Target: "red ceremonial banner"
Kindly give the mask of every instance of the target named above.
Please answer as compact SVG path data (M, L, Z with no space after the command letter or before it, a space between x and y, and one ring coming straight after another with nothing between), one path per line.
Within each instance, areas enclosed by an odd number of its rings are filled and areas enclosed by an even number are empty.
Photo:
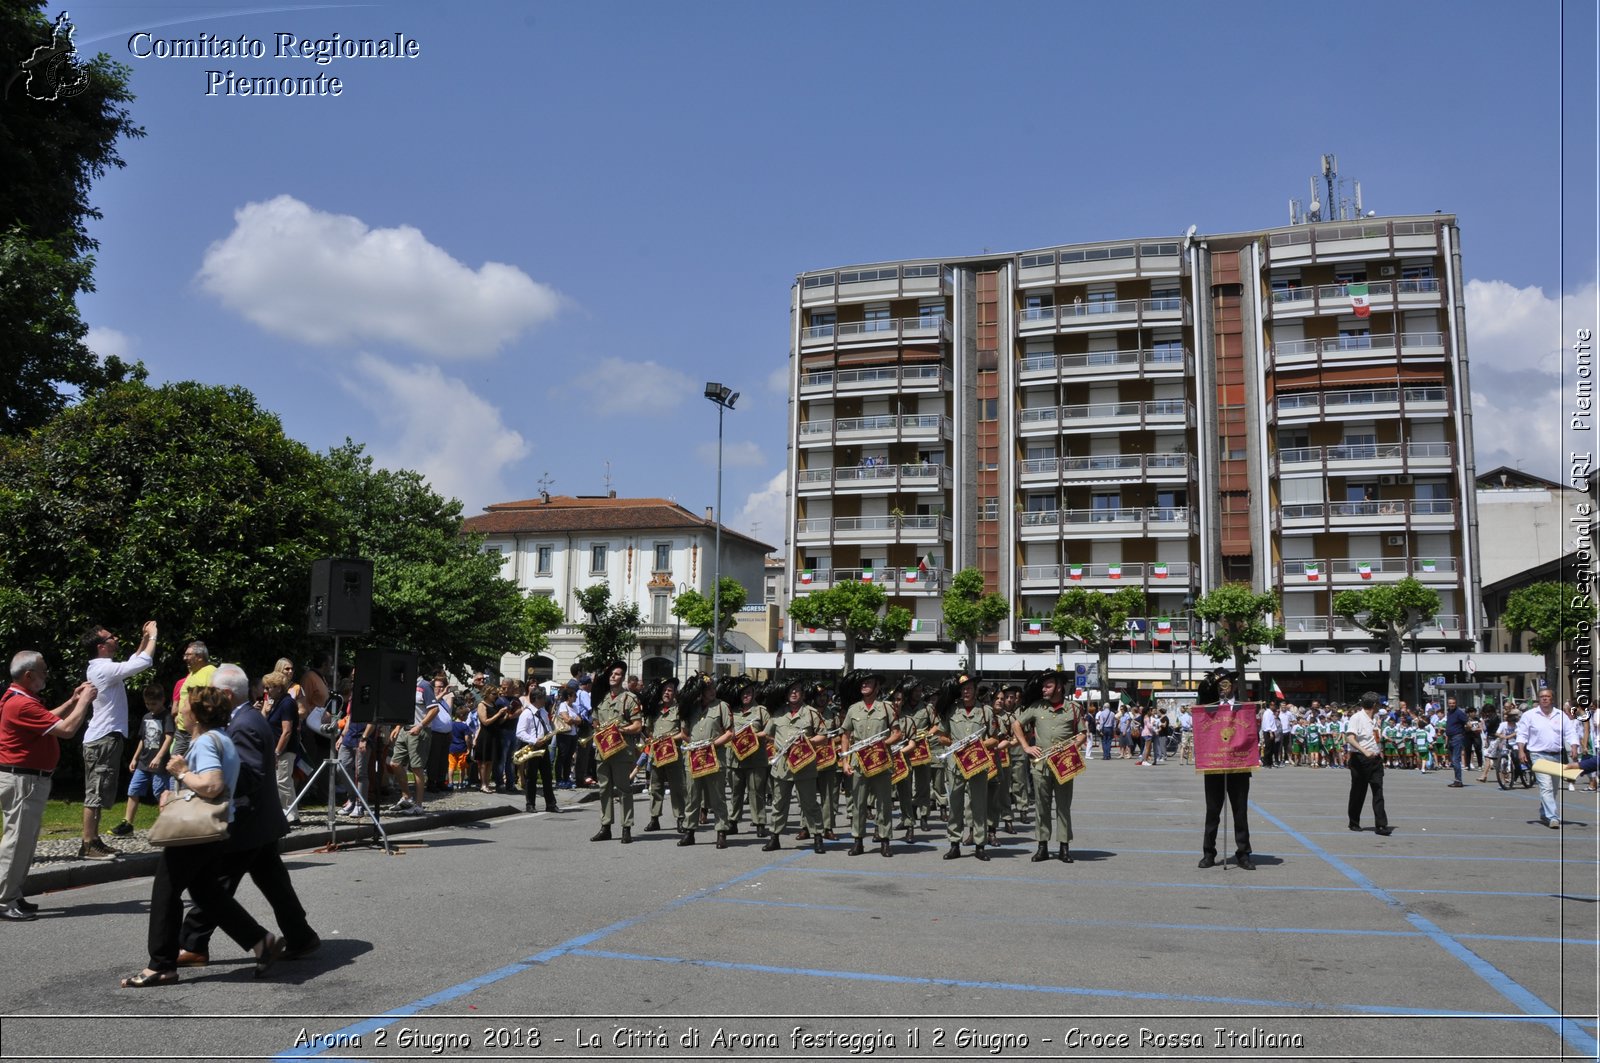
M1191 707L1196 770L1201 774L1253 771L1260 767L1259 732L1259 705L1255 703L1239 703L1229 707L1213 705Z
M664 767L677 762L679 758L679 748L674 738L669 735L654 740L649 747L652 763L657 767Z

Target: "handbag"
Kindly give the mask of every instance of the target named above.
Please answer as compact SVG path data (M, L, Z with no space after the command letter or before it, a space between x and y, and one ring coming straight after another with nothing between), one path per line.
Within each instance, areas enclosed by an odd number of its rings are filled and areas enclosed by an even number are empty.
M201 797L191 790L184 789L160 808L157 818L150 830L148 840L153 845L163 847L179 847L204 844L228 838L230 800L226 795L214 800Z

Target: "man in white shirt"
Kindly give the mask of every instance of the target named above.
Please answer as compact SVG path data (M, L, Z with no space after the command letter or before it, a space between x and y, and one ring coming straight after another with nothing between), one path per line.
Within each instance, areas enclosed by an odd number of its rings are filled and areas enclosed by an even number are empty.
M1274 768L1278 744L1278 719L1270 704L1265 702L1260 718L1260 730L1262 742L1262 767L1267 768Z
M1181 730L1180 755L1181 763L1193 763L1193 718L1190 711L1186 706L1179 709L1179 723Z
M1576 723L1562 710L1555 708L1550 688L1541 688L1538 693L1538 705L1523 714L1517 725L1516 736L1520 757L1525 767L1531 768L1532 760L1541 757L1559 761L1567 753L1574 764L1579 758L1579 733ZM1560 829L1556 797L1557 777L1540 773L1536 775L1540 790L1541 809L1540 823L1553 829Z
M1359 708L1348 718L1344 732L1348 765L1351 775L1351 786L1348 804L1348 830L1361 831L1360 820L1367 793L1371 791L1376 834L1387 837L1394 832L1388 824L1382 787L1384 769L1381 746L1374 720L1380 698L1374 691L1362 695Z
M96 687L89 720L84 730L82 754L85 786L82 834L78 858L104 861L120 854L101 840L99 827L102 808L116 805L123 742L129 733L128 707L125 680L152 667L152 652L157 638L157 623L153 619L144 623L138 649L124 662L114 661L119 645L119 638L102 625L90 625L80 642L91 655L85 678Z

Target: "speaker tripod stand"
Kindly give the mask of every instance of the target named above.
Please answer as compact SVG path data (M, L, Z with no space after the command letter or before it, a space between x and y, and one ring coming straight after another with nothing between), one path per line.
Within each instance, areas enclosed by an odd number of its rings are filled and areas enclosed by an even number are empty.
M331 736L328 754L300 791L285 813L293 819L300 805L315 788L319 779L326 775L327 796L326 819L329 841L317 852L337 852L346 844L338 840L337 784L341 777L363 817L370 821L386 853L393 856L395 851L376 812L368 802L348 770L337 758L340 737L336 728ZM332 670L335 691L338 685L339 655L339 636L335 633ZM342 700L336 692L330 701L329 710L338 708ZM347 718L346 727L354 726L354 722Z

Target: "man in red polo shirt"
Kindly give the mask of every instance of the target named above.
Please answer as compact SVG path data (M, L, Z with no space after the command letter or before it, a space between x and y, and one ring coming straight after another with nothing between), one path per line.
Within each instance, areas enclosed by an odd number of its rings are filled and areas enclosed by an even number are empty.
M11 685L0 697L0 811L5 819L0 841L0 920L28 921L36 918L37 906L23 898L23 888L36 846L51 785L51 778L59 759L59 739L72 737L85 721L97 690L91 682L82 683L68 700L51 712L37 698L46 685L47 671L42 653L28 649L13 656L10 667Z

